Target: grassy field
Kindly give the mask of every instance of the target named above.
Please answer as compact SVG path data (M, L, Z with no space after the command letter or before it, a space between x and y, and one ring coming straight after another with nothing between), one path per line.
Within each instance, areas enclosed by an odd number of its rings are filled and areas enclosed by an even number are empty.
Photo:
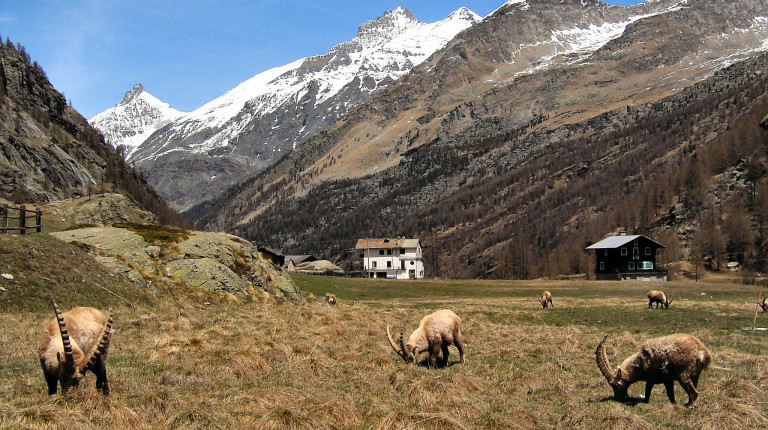
M753 325L757 287L724 283L667 283L662 286L676 298L668 310L647 309L646 291L660 285L577 281L391 281L302 276L293 278L310 299L304 305L261 298L237 303L215 296L176 291L153 297L89 265L87 272L68 277L67 273L86 270L78 247L46 243L47 239L0 239L0 273L16 273L15 281L0 281L2 287L1 332L0 425L4 428L355 429L598 428L765 428L768 424L768 332L742 330ZM594 348L604 334L608 334L608 353L613 367L633 353L646 338L683 331L699 337L713 353L714 366L702 375L699 385L700 396L694 408L670 404L659 385L648 404L627 405L610 400L612 392L595 365ZM79 389L49 398L35 351L43 322L53 316L46 299L52 294L63 309L85 304L112 308L116 322L108 364L111 392L107 398L95 393L94 376L89 374ZM451 308L463 319L467 363L457 365L458 353L452 346L449 366L436 369L406 365L391 349L384 334L387 324L410 333L424 315L439 308ZM55 270L43 264L30 272L13 248L59 248ZM555 308L543 310L534 296L545 289L552 291ZM131 307L102 289L104 279L111 281L107 288L136 305ZM325 292L335 293L340 303L333 308L324 303ZM758 314L757 326L768 327L768 314ZM641 395L644 383L631 386L629 395ZM676 399L684 404L687 396L676 384Z

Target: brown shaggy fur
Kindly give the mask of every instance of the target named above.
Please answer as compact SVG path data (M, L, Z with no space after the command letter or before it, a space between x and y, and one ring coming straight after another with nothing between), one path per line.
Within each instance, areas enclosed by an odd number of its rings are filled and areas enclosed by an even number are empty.
M652 389L655 384L664 384L670 402L675 403L673 382L678 381L690 398L685 406L691 406L697 398L698 394L697 387L700 373L711 364L711 354L704 344L696 337L686 334L674 334L645 341L638 352L623 361L616 371L612 372L603 344L608 335L599 343L595 352L599 369L614 391L614 398L620 401L626 399L628 387L635 382L646 381L644 402L649 402Z
M538 297L540 304L544 307L542 308L546 308L549 306L554 307L552 300L552 296L550 292L548 291L544 291L541 296L542 297Z
M460 363L464 363L463 338L461 332L461 319L451 310L443 309L426 316L421 320L419 326L410 336L407 342L403 345L403 334L401 330L399 341L401 346L398 350L387 326L387 334L391 347L408 363L415 363L419 354L426 351L430 353L429 368L435 368L438 354L442 351L443 359L443 365L448 365L449 345L455 345L460 354Z
M330 293L326 293L325 298L326 296L326 302L330 305L334 305L337 303L337 299L335 295Z
M106 395L109 391L106 373L106 363L111 335L111 320L107 319L101 311L88 307L77 307L61 315L57 305L53 303L56 315L47 322L38 347L39 358L49 390L49 396L57 393L57 384L61 383L63 392L77 385L88 369L97 375L96 388ZM58 317L62 318L61 324Z
M657 309L660 303L664 309L667 309L672 300L667 298L667 297L663 291L655 290L650 290L647 294L649 301L648 308L652 308L652 304L656 302L656 307Z

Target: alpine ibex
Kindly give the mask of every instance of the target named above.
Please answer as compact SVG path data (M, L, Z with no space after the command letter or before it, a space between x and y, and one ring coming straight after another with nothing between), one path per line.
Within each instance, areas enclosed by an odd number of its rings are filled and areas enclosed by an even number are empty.
M690 398L685 406L691 406L698 396L697 385L701 372L711 364L711 354L704 344L696 337L686 334L674 334L645 341L638 352L623 361L621 365L613 372L603 345L607 337L607 334L598 345L595 351L598 366L602 374L614 391L614 399L621 401L627 397L628 387L635 382L646 381L644 402L649 402L652 388L656 384L664 384L670 402L675 403L673 381L678 381Z
M326 302L330 305L335 305L337 302L337 300L335 295L330 293L326 293L325 298L326 298Z
M648 308L652 308L652 304L656 302L656 308L658 309L660 303L662 305L663 309L667 309L672 301L672 297L668 298L663 291L655 290L650 290L647 294L649 301Z
M544 291L541 296L541 297L537 296L541 305L545 308L549 306L554 307L552 300L552 296L550 292L548 291Z
M403 331L400 332L399 341L400 348L398 348L390 332L389 325L387 325L387 337L392 348L408 363L414 364L421 352L430 352L429 368L435 367L438 354L442 351L442 362L447 366L449 353L448 347L454 344L460 353L460 363L464 363L463 338L461 332L461 319L451 310L443 309L426 316L421 320L419 326L410 336L407 342L403 343Z
M106 371L106 363L111 336L112 318L107 319L101 311L90 307L77 307L63 314L53 299L51 300L55 314L47 323L38 348L40 361L48 387L48 395L57 394L57 384L61 382L62 390L66 392L69 388L78 386L80 381L89 370L96 374L96 388L105 395L110 394Z
M762 312L768 312L768 304L766 304L766 299L768 299L768 295L766 295L762 300L757 302L758 306L762 309Z

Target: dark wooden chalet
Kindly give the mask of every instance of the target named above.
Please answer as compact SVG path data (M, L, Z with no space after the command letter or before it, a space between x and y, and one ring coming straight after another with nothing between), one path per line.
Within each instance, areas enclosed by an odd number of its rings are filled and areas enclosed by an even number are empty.
M646 281L667 281L667 270L656 266L656 260L657 250L665 246L645 236L621 234L617 236L609 236L586 248L586 250L594 250L596 258L595 263L595 276L597 280L623 280Z

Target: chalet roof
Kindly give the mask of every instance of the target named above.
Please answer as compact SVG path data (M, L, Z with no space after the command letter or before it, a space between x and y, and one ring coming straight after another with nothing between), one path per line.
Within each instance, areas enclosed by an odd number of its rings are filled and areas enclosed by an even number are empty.
M298 265L302 263L307 262L317 261L319 259L311 255L287 255L286 254L285 259L286 262L293 261L294 265Z
M355 248L359 250L372 248L377 249L410 248L414 248L418 247L420 242L419 239L391 238L367 238L363 239L359 239Z
M617 236L609 236L594 244L587 247L586 250L609 249L615 249L625 245L639 238L643 238L647 240L652 242L662 248L666 248L665 246L656 241L645 236L639 235L621 235Z
M283 257L284 256L281 252L269 247L265 246L260 246L256 249L260 252L267 252L277 256Z

